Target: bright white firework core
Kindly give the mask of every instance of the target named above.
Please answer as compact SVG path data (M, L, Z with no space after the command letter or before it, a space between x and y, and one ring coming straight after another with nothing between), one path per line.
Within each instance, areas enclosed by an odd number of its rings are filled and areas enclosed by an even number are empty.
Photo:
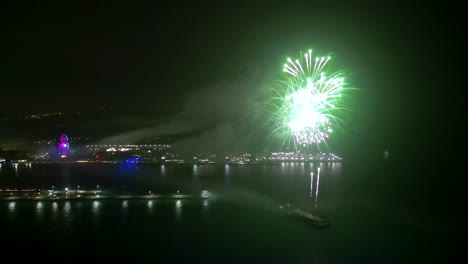
M305 56L306 63L303 68L299 60L292 61L289 57L284 67L284 71L293 77L288 81L289 93L285 98L287 102L287 110L281 114L286 114L286 124L298 143L302 144L319 143L326 140L329 136L328 133L332 133L330 119L335 120L333 114L342 92L344 83L344 79L337 73L329 75L324 71L325 66L329 61L331 57L319 57L315 58L315 63L312 63L312 51L310 50Z

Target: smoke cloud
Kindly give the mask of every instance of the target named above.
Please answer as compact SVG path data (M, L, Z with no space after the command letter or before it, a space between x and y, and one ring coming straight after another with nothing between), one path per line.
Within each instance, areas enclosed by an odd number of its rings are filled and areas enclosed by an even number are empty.
M155 121L154 125L103 139L100 143L111 143L122 142L135 143L139 141L156 135L160 136L185 135L179 141L175 142L174 147L177 151L183 152L206 151L219 151L227 149L231 150L248 148L255 131L252 126L255 122L255 113L261 91L265 86L265 81L269 80L267 75L259 67L242 74L238 79L227 81L222 81L217 84L197 89L187 94L181 111L168 120L162 121Z

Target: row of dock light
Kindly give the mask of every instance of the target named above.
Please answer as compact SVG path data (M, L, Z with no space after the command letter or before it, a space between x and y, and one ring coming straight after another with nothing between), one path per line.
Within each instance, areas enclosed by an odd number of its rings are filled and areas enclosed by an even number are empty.
M14 211L16 208L16 203L15 201L11 201L10 203L9 201L8 207L10 211ZM177 209L181 209L182 207L182 202L179 198L177 201L176 199L175 205ZM44 202L38 201L36 208L41 211L44 207ZM99 201L95 200L92 205L93 209L97 209L99 207L100 203ZM127 207L128 209L128 202L129 201L126 200L122 201L122 208L126 209ZM57 202L53 202L52 204L52 208L55 212L56 211L58 210L58 206ZM155 201L152 200L148 201L148 208L152 208L154 202ZM71 202L67 201L65 207L66 211L70 209L70 203ZM208 207L208 201L204 199L203 203L203 207Z
M57 194L64 194L68 197L72 194L76 194L78 198L81 197L81 194L94 194L96 198L99 198L101 192L99 185L96 185L97 190L80 190L80 185L78 185L76 190L72 190L67 187L62 190L56 190L54 185L53 187L45 192L46 193L42 192L43 194L47 194L48 197L57 197ZM11 196L18 194L18 192L29 193L37 192L37 199L44 198L41 195L41 189L32 188L26 189L10 188L5 189L0 189L0 193L3 192L9 192ZM208 198L210 195L207 190L201 190L201 198ZM177 190L175 194L171 195L176 199L179 195L182 199L182 194L180 194L180 190ZM148 191L148 196L152 196L154 195L152 191ZM125 191L122 192L125 193Z
M13 188L9 189L11 188L7 188L5 189L0 189L0 192L39 192L41 189L32 188L28 189L21 189Z

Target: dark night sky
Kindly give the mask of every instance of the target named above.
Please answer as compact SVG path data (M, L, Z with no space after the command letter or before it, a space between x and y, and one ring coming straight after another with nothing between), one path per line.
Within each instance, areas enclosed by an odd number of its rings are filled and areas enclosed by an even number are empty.
M82 111L106 105L135 116L144 115L146 119L177 116L181 113L207 112L205 119L210 119L210 113L218 112L220 106L236 108L238 104L229 105L232 98L222 98L222 106L214 103L217 94L223 97L224 90L239 103L273 78L281 78L281 66L286 56L296 56L300 50L311 48L321 53L333 52L335 65L349 72L348 82L361 89L349 100L352 111L348 122L349 128L356 127L364 131L360 142L366 141L384 146L409 144L414 140L427 143L444 131L443 126L454 132L466 123L467 112L463 107L465 95L461 57L464 45L460 42L464 33L457 12L443 7L423 5L405 6L394 4L361 8L357 6L334 8L317 7L236 9L215 7L209 8L165 9L155 6L107 6L74 4L65 6L2 7L2 30L0 48L0 114L5 115L51 111ZM224 116L215 115L212 119L217 121L231 118L228 111ZM200 103L193 106L194 97ZM230 89L240 89L234 94Z

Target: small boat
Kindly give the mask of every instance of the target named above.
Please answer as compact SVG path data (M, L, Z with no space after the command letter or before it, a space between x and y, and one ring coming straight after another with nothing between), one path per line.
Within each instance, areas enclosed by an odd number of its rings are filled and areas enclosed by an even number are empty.
M287 205L281 205L280 208L281 209L287 214L295 217L301 220L305 220L306 222L315 226L316 227L324 227L329 226L330 222L326 219L316 215L311 212L302 209L289 204L285 204Z

